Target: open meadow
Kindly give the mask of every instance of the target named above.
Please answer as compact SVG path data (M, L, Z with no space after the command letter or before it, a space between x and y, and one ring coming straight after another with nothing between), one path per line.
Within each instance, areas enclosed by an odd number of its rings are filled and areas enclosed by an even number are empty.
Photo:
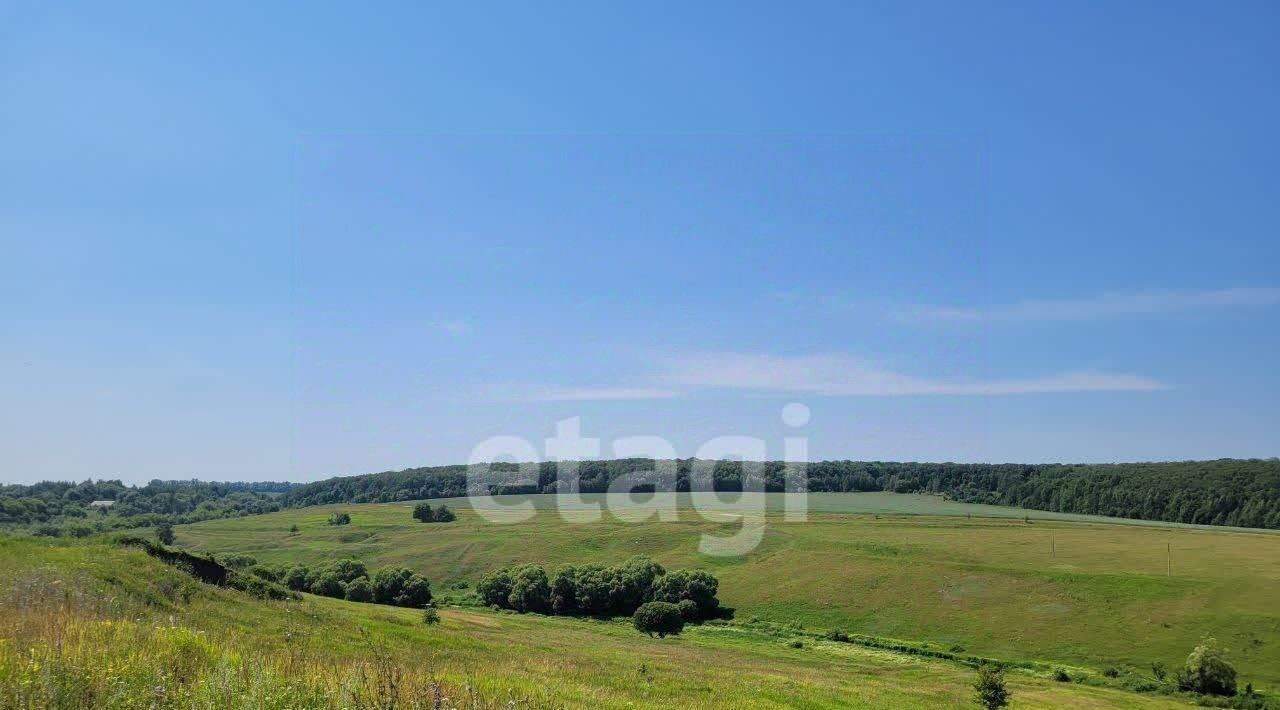
M424 625L421 611L307 596L298 602L258 601L241 592L204 585L137 550L96 543L0 538L0 567L5 573L0 619L0 706L65 708L528 707L855 707L971 708L973 669L958 663L815 639L775 627L709 624L690 628L678 638L654 639L637 634L627 622L498 613L485 609L443 608L438 625ZM1185 708L1185 699L1052 680L1046 672L1012 669L1006 678L1017 708Z
M761 544L741 557L712 557L698 553L700 535L728 535L740 527L732 505L714 506L681 496L677 521L628 522L607 511L598 522L583 522L584 511L558 512L553 496L509 497L493 501L483 516L464 500L443 500L459 513L456 523L422 524L412 519L413 502L310 507L178 527L177 543L198 551L246 553L265 563L312 563L352 556L372 566L403 565L425 574L439 594L473 585L483 573L511 563L535 562L552 569L561 564L616 563L634 554L648 555L667 566L709 569L720 579L720 600L737 611L736 619L792 624L817 633L830 628L951 648L1007 660L1059 664L1097 674L1110 665L1132 674L1149 673L1153 661L1177 668L1203 635L1215 635L1228 650L1244 681L1266 690L1280 687L1280 612L1275 591L1280 586L1280 534L1110 521L997 508L1004 517L986 517L993 508L950 503L934 498L885 494L813 494L808 522L787 522L772 498ZM532 518L517 523L509 507L523 502L538 507ZM338 511L350 513L350 525L329 526L328 517ZM639 511L611 499L611 508L628 517ZM535 623L511 618L510 624Z

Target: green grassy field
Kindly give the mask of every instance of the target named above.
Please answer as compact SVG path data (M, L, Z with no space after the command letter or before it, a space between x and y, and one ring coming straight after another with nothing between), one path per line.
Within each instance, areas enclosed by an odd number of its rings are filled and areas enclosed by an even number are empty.
M206 586L138 551L91 543L0 538L0 707L169 708L432 707L438 691L442 707L745 707L970 708L973 670L960 664L805 638L802 649L788 646L792 636L738 625L693 627L678 638L652 639L637 634L626 623L499 613L486 610L444 609L440 625L424 626L417 611L306 596L302 602L263 602L234 591ZM1014 708L1185 708L1185 699L1053 681L1042 674L1011 669L1008 676Z
M372 565L403 564L425 573L439 591L456 582L474 583L483 572L514 562L538 562L550 568L562 563L615 562L633 554L648 554L668 567L702 567L719 576L721 602L737 609L739 620L756 616L765 620L926 642L1010 660L1033 660L1099 669L1110 664L1144 673L1155 660L1176 668L1203 635L1213 634L1229 649L1245 680L1261 688L1280 688L1280 611L1275 591L1280 580L1280 536L1263 533L1043 519L1023 520L1024 512L997 508L1006 518L925 514L977 510L926 497L885 494L812 495L809 522L785 522L781 513L768 513L762 543L744 557L712 558L697 552L700 534L725 535L740 527L729 508L693 512L684 497L677 522L623 522L607 512L599 523L580 522L581 513L557 513L550 495L494 501L501 506L531 500L539 509L530 521L496 524L460 501L448 501L460 514L455 524L420 524L410 518L412 503L323 506L244 518L206 522L178 528L178 543L198 550L246 552L265 562L316 562L351 555ZM337 509L352 513L350 526L329 526L326 518ZM518 517L515 513L486 511L486 517Z

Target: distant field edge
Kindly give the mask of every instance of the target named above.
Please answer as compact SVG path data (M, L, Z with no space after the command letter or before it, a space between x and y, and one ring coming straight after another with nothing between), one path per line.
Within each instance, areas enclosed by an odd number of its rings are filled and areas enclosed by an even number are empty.
M677 494L677 508L683 510L700 510L730 513L740 509L759 510L761 506L752 499L763 497L766 513L780 513L797 506L788 506L788 499L807 495L809 512L863 515L888 515L1006 519L1122 525L1277 535L1280 530L1232 526L1201 524L1061 512L1007 506L960 502L938 495L880 492L818 492L806 494L777 493L703 492ZM656 508L651 494L593 493L577 494L525 493L488 496L411 499L384 502L389 503L413 503L426 502L478 510L517 510L526 503L531 503L538 511L553 510L580 511L599 506L604 510ZM363 503L331 503L326 506L358 505Z

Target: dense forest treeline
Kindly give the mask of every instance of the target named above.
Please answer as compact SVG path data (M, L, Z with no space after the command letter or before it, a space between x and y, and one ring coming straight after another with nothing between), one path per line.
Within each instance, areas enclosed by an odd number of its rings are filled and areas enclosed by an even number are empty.
M1210 461L1100 464L981 464L826 461L807 464L808 490L815 492L851 492L882 491L938 494L954 500L1052 511L1201 524L1280 529L1280 459L1223 459ZM283 508L335 503L387 502L467 496L467 466L455 465L340 477L303 485L282 482L228 483L153 480L144 486L128 486L117 480L0 485L0 526L33 526L47 534L85 534L105 530L181 523L270 512ZM701 462L711 467L711 481L699 481L698 490L741 491L745 476L760 476L765 491L786 491L786 464L777 461L746 465L733 461ZM656 464L647 458L579 462L579 491L600 494L624 476L641 483L635 489L643 490ZM488 493L556 493L556 462L544 462L524 480L515 464L493 464ZM694 459L675 460L677 490L690 491ZM92 501L113 501L109 508L91 508ZM758 489L759 479L747 488Z
M280 494L299 484L282 482L216 482L152 480L144 486L125 485L119 479L81 482L43 482L31 485L0 485L0 526L44 525L44 532L69 531L73 534L156 525L163 522L177 524L217 518L234 517L275 511L281 509ZM109 506L93 507L94 501L111 501Z
M809 492L849 492L882 491L938 494L954 500L1063 512L1188 523L1280 529L1280 459L1223 459L1208 461L1099 464L983 464L828 461L811 463L806 467ZM334 503L390 502L467 495L466 465L411 469L329 479L292 488L281 496L281 504L292 507ZM774 461L745 466L739 461L702 462L712 466L712 489L719 491L741 491L745 474L762 476L765 491L786 491L786 463ZM625 476L642 481L655 463L645 458L579 462L579 492L608 492L611 483ZM554 493L557 489L555 461L536 465L537 475L521 480L515 464L494 464L488 493ZM693 459L676 460L677 490L689 491Z

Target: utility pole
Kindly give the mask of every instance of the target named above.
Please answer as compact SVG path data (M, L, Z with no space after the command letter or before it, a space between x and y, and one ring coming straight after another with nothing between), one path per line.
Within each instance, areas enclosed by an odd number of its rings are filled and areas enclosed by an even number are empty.
M1055 536L1051 533L1051 557L1056 559L1056 541Z
M1167 543L1167 576L1171 578L1171 568L1172 564L1171 559L1171 543Z

